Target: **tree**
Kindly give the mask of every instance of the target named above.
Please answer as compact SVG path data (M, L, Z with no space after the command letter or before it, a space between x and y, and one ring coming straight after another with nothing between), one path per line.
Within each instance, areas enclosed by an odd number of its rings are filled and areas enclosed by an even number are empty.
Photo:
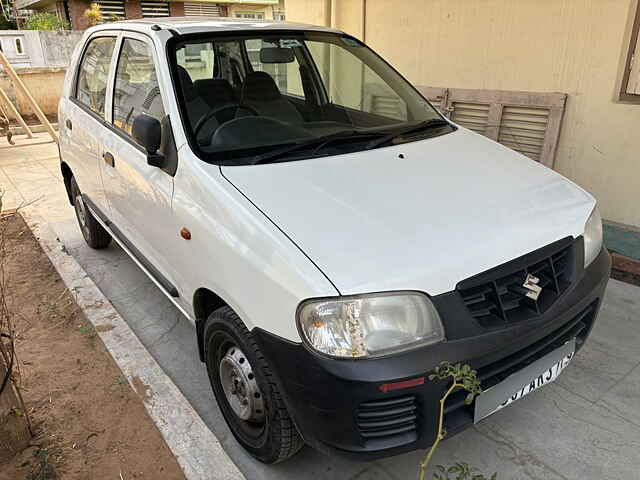
M30 15L24 22L23 28L27 30L60 30L67 29L70 27L69 23L58 18L55 14L48 12L41 12Z

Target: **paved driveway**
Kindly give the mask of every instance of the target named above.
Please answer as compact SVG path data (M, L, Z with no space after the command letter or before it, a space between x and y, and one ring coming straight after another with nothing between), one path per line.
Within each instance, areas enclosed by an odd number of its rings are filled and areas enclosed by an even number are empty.
M444 443L435 458L435 462L466 461L488 472L498 471L501 479L640 479L640 288L612 280L609 284L601 314L589 342L556 382L492 416L477 426ZM294 459L276 466L265 466L248 457L233 439L212 397L205 370L197 357L194 328L153 285L118 246L114 245L103 251L93 251L84 244L58 173L57 148L52 144L0 151L0 185L5 191L5 208L10 208L20 202L36 201L32 206L49 223L61 240L136 333L142 342L182 391L222 443L225 449L248 479L298 480L302 478L329 479L387 480L414 479L421 454L417 452L371 463L362 463L326 457L307 447Z

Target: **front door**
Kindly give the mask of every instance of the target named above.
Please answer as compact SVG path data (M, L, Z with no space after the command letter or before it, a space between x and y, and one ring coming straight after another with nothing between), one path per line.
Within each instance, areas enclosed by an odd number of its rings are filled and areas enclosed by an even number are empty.
M177 296L170 272L171 245L178 232L173 226L171 203L173 191L173 177L162 169L148 165L146 152L132 139L132 128L135 118L140 115L153 116L162 122L165 116L165 109L156 72L155 50L150 40L142 34L126 33L120 39L117 47L118 54L108 107L112 126L105 138L101 164L106 195L110 206L112 227L135 257L170 294Z

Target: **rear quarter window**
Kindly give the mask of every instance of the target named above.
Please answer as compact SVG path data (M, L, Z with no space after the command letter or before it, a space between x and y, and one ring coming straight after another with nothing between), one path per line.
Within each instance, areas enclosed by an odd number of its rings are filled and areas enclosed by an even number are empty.
M99 37L91 40L87 46L78 68L75 98L82 104L95 113L103 117L105 112L105 103L110 64L116 41L116 37Z

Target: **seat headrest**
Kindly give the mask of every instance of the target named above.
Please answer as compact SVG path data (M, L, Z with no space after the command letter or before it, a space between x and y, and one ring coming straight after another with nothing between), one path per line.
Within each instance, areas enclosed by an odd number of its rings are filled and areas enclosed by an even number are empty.
M212 107L234 102L234 98L235 96L233 88L229 82L229 81L223 78L214 78L212 79L206 79L196 80L194 84L200 96Z
M250 73L246 78L243 86L242 95L243 100L250 99L248 100L263 101L276 100L280 98L281 94L273 78L268 73L260 71Z
M183 94L187 102L192 100L198 97L198 93L188 72L184 67L178 65L177 69L179 77L179 81L182 88Z

